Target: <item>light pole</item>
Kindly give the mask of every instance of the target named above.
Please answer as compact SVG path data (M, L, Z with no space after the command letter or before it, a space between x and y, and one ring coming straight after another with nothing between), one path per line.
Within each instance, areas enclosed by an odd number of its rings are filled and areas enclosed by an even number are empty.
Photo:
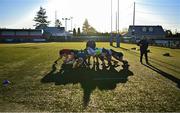
M133 27L135 24L135 2L134 2L133 15Z
M67 40L67 20L71 20L68 18L63 18L61 19L65 21L65 40Z
M111 1L111 35L112 33L112 18L113 20L112 15L112 0Z
M118 7L117 12L117 31L116 40L117 46L119 49L120 45L120 39L119 26L119 0L118 1L117 6L118 4L117 9Z
M117 25L118 35L119 33L119 0L118 1L118 7L117 11L118 9L117 14L117 19L118 17L117 21Z
M113 44L113 40L112 27L112 23L113 25L112 21L113 17L112 19L112 0L111 1L111 29L110 38L109 42L110 40L110 46L114 45Z
M71 21L71 31L73 31L72 27L73 17L70 17Z
M55 27L56 27L57 15L57 11L55 9Z
M70 18L63 18L61 19L65 21L65 31L67 31L67 20L70 20Z
M133 21L132 34L133 39L134 37L135 42L136 42L135 29L135 2L134 2L133 15Z

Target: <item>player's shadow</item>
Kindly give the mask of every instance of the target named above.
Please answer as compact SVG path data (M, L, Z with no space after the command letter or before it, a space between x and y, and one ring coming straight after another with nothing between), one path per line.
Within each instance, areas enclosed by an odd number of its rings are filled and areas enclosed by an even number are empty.
M155 71L161 75L176 83L178 88L180 88L180 79L177 78L172 75L161 70L150 64L142 64L145 66L153 70L154 71Z
M122 70L118 71L114 68L117 67L112 65L108 68L110 69L102 68L104 69L100 69L98 64L93 66L92 68L80 68L74 69L70 68L73 66L69 65L62 64L61 70L58 72L56 72L56 64L53 64L52 66L52 70L40 80L42 81L40 82L45 83L54 82L56 86L57 85L63 85L80 83L83 90L84 95L83 96L83 104L85 108L88 104L90 100L90 96L93 91L97 88L100 90L111 90L115 89L117 84L120 83L126 83L128 80L128 76L134 75L132 74L134 73L129 70Z

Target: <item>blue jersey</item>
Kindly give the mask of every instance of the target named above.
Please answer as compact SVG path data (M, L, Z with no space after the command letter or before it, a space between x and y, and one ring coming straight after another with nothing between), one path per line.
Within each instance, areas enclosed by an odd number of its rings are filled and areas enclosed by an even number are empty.
M76 55L77 58L81 58L85 59L86 57L86 53L84 52L78 52Z

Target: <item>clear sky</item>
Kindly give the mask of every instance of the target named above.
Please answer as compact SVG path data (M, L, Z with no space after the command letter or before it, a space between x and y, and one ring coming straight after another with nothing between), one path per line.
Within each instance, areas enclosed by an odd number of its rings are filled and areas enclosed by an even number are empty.
M55 14L55 10L57 13L57 18L60 19L64 27L64 21L61 19L64 17L73 17L72 22L72 26L78 28L76 27L81 27L86 17L90 24L96 29L101 32L110 32L111 28L111 0L0 0L0 28L34 28L34 24L33 19L40 6L46 9L48 18L51 22L50 26L54 26ZM136 14L135 25L162 25L164 29L170 29L174 32L176 28L180 33L180 0L119 0L120 6L120 16L119 18L120 30L123 28L128 28L129 25L132 25L133 9L133 3L136 2ZM117 5L117 0L113 0L113 30L115 30L116 17ZM71 21L68 21L68 29L72 28L71 27Z

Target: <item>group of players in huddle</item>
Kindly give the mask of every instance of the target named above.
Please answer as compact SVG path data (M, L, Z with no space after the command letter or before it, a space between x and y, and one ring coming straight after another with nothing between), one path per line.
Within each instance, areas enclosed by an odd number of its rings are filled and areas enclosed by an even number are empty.
M57 65L57 61L63 58L64 58L64 64L73 64L72 67L72 68L85 67L89 67L90 63L91 65L90 60L92 56L93 58L94 63L100 64L99 63L99 59L101 60L103 68L104 67L108 67L112 65L112 61L116 66L118 63L118 61L123 62L121 63L125 64L129 63L125 60L123 60L123 54L122 52L118 52L111 49L101 48L97 48L96 45L95 41L88 41L86 44L86 48L83 50L67 49L63 49L59 51L59 57L55 62ZM108 65L105 64L105 61L109 62L108 63ZM96 63L95 61L96 59Z

